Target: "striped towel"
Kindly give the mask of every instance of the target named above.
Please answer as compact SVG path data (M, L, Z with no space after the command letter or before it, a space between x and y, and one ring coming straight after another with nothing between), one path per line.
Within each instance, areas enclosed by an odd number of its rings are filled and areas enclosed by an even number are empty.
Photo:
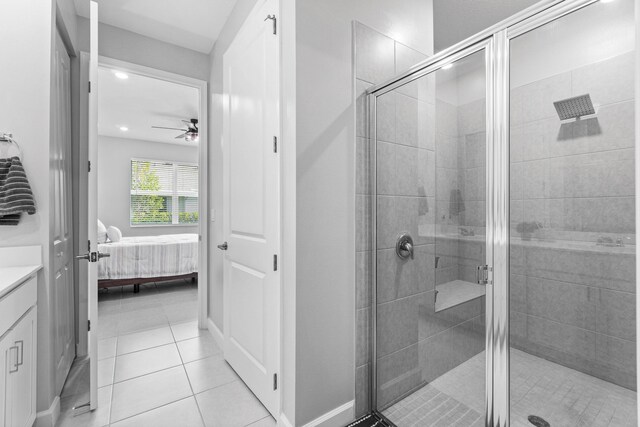
M18 225L20 217L23 212L33 215L36 211L34 198L24 170L23 166L19 157L15 156L10 158L0 159L0 225Z

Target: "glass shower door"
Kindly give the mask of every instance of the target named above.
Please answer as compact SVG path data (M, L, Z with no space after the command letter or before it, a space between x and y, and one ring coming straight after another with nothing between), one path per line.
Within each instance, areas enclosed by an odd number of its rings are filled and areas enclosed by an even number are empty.
M597 2L519 36L510 41L510 248L510 425L567 426L636 426L636 385L635 168L634 102L635 48L634 0L619 0L611 2Z
M422 425L484 425L486 386L485 328L486 302L485 266L487 262L486 187L486 50L477 47L441 63L425 75L376 97L375 122L375 250L373 261L375 268L375 299L374 406L397 426Z

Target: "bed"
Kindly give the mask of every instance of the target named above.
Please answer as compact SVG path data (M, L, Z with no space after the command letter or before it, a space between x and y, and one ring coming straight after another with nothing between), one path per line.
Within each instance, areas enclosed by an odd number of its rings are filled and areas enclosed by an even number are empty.
M190 279L194 282L197 278L198 264L198 234L176 234L174 235L147 236L141 237L123 237L120 241L101 244L97 245L99 252L110 254L110 257L102 258L98 264L98 288L107 288L117 286L134 285L134 292L139 292L139 284L179 279Z

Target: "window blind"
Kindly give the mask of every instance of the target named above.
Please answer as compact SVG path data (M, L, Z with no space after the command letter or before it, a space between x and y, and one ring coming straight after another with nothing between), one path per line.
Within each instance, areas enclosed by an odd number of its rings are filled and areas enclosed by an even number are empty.
M160 225L183 224L198 224L198 183L199 179L198 166L164 161L141 160L131 159L130 225Z

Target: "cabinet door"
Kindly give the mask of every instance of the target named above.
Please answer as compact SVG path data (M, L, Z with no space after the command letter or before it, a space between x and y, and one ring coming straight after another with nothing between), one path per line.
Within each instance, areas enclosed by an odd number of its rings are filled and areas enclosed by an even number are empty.
M11 349L13 343L12 339L13 335L11 330L0 340L0 415L0 427L8 427L11 425L10 418L10 404L9 400L11 396L9 392L10 382L10 376L9 371L16 368L14 368L16 357L16 349Z
M11 339L10 345L18 348L17 371L9 374L10 392L12 396L10 404L11 422L11 426L20 427L31 427L35 419L36 397L35 391L36 389L36 309L32 308L14 327ZM11 351L10 357L15 357Z

